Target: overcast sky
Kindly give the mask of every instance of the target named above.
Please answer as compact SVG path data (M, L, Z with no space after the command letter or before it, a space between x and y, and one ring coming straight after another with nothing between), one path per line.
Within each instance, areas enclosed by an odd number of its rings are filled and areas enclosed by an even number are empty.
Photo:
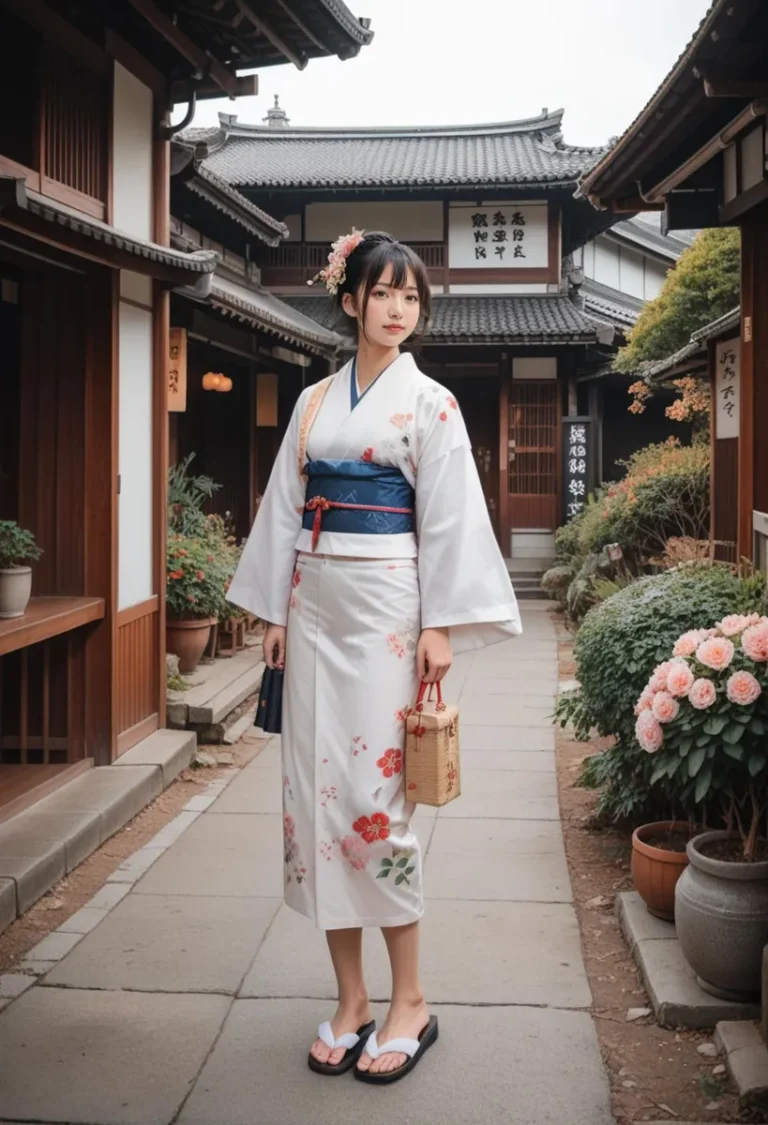
M454 124L506 121L538 114L543 107L565 109L564 138L571 144L598 145L623 132L669 72L709 6L709 0L528 0L470 0L345 0L356 16L369 17L376 37L356 58L345 62L334 59L312 60L301 73L291 64L259 70L260 95L256 98L203 102L196 113L194 125L216 124L218 110L236 114L241 121L260 123L277 93L294 126Z

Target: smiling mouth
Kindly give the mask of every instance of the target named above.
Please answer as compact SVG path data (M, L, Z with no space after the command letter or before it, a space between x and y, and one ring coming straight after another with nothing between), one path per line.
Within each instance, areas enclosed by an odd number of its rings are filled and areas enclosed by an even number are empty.
M404 331L403 326L399 325L387 325L385 327L387 331L392 332L400 332Z

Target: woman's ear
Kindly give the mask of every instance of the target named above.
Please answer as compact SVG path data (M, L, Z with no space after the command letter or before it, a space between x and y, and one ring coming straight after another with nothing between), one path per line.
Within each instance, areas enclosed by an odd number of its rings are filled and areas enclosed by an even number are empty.
M342 300L341 305L344 312L349 316L357 320L357 313L356 302L353 294L348 292L347 292L342 295Z

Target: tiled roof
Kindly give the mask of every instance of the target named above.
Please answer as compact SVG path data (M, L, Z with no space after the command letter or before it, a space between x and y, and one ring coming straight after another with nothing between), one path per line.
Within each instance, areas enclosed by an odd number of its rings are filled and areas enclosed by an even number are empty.
M210 303L221 312L316 352L333 353L342 342L339 336L301 311L285 303L266 291L252 289L216 274L211 288Z
M602 327L565 296L483 296L445 295L433 298L433 313L426 339L434 343L448 342L553 344L584 343L595 342ZM337 313L331 302L325 297L298 296L285 298L286 303L327 327L336 324Z
M620 221L610 228L610 232L673 262L677 261L681 255L692 243L698 232L692 231L672 232L666 235L662 234L659 224L652 225L645 217L636 216L630 219Z
M222 211L270 246L276 246L289 235L288 228L281 222L253 203L209 168L201 165L196 171L195 175L184 183L186 188L207 201L218 210Z
M605 149L582 148L565 145L561 136L562 111L545 114L519 122L471 126L437 127L320 129L273 128L240 124L229 118L227 143L210 155L205 165L233 185L263 188L415 187L491 187L512 185L541 186L571 186L604 155ZM189 139L199 141L202 136L189 133Z
M737 307L693 333L689 342L672 355L651 364L644 370L644 377L650 382L663 382L667 379L675 376L681 364L705 366L708 353L708 342L731 331L739 330L741 321L741 309Z
M580 289L584 300L586 312L623 330L633 327L645 302L640 299L632 297L620 291L603 285L587 278Z

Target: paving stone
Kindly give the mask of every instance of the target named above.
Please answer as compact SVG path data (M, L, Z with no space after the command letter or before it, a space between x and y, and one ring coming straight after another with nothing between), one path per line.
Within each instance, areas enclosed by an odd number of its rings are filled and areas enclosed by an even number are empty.
M14 998L20 995L34 984L34 979L26 975L18 973L0 974L0 998L5 999Z
M217 798L219 794L213 794L209 795L199 795L190 799L184 807L184 811L199 812L204 812L212 805Z
M587 1008L592 1000L584 972L578 926L572 906L498 902L430 901L422 923L421 979L431 1003L544 1005L562 1008ZM336 995L335 979L325 941L312 922L283 906L272 925L239 992L242 997L318 997L332 1002ZM367 985L373 1000L387 1001L392 987L386 948L380 934L368 931L363 938Z
M282 816L231 814L219 816L206 815L199 818L171 850L164 854L142 880L137 889L143 894L255 897L281 898L283 894Z
M246 652L237 655L246 658L239 666L244 668L241 674L225 683L202 705L195 705L191 693L187 694L189 724L209 727L221 723L245 700L258 691L265 666L260 663L255 663L252 655ZM239 658L234 656L233 661Z
M616 896L616 910L624 938L631 950L641 940L667 940L677 941L674 923L664 921L653 916L648 910L640 895L636 892L623 892Z
M257 769L270 768L274 768L281 769L282 763L281 751L279 741L280 740L274 739L246 766L246 771Z
M106 918L107 911L99 909L84 907L68 919L57 928L57 932L69 934L79 934L84 935L89 933Z
M180 813L159 832L152 839L147 846L151 848L167 848L174 844L198 818L199 813L191 810L185 810Z
M440 815L432 839L425 882L426 899L497 900L543 902L572 902L572 896L560 826L557 822L539 821L448 818Z
M515 728L551 728L554 708L554 699L542 700L538 707L533 700L526 698L524 702L518 697L488 696L483 699L473 694L467 702L462 701L460 717L468 726L497 726Z
M113 765L123 767L152 765L161 770L164 786L168 786L180 772L188 766L196 748L196 738L194 733L167 729L159 729L119 757Z
M553 727L516 727L493 725L474 725L467 723L462 713L460 717L460 737L461 753L477 750L514 750L520 752L530 752L549 751L554 753L555 745L555 732Z
M82 939L82 935L58 931L54 931L47 936L26 954L25 960L34 961L57 961L66 956Z
M536 699L544 698L553 706L558 684L556 673L553 666L552 673L538 672L526 679L512 674L499 678L492 678L472 673L466 680L463 691L472 694L473 698L482 698L502 696L510 698L523 696ZM505 667L499 664L499 668Z
M15 920L17 915L16 906L16 886L15 882L12 878L0 877L0 933Z
M466 750L462 747L461 753L462 757L461 763L462 773L468 770L485 770L532 771L547 774L555 774L555 756L544 751L538 752L530 752L514 750Z
M228 787L226 792L216 802L211 811L214 814L269 814L282 815L283 774L279 766L270 769L246 770L241 772Z
M92 934L46 978L46 984L78 988L164 992L216 992L234 995L253 960L256 951L282 900L261 898L162 897L133 893L112 911L96 932Z
M43 976L57 966L58 960L48 960L44 961L38 960L29 960L25 958L19 964L18 971L36 977Z
M695 974L686 961L677 940L650 940L638 941L634 950L634 956L652 1003L657 1020L664 1027L681 1027L697 1029L713 1028L720 1020L754 1019L759 1017L759 1005L722 1000L707 993L698 984Z
M125 884L105 884L89 901L86 905L90 908L102 911L109 911L121 901L130 891L130 886Z
M516 772L513 782L505 771L478 770L472 768L472 760L470 756L462 764L460 797L443 808L441 815L447 818L487 818L559 821L559 808L555 775L531 771Z
M13 1002L0 1021L0 1102L2 1117L49 1122L88 1122L101 1125L168 1125L190 1087L220 1029L231 1002L223 996L188 996L34 988ZM224 1125L219 1115L213 1116L218 1125Z
M390 1125L394 1121L407 1125L511 1125L567 1121L569 1125L612 1125L608 1085L602 1066L593 1025L587 1013L520 1008L438 1007L441 1037L418 1067L418 1079L390 1086L384 1096L351 1080L324 1083L305 1066L303 1055L319 1021L329 1018L326 1002L287 1000L238 1000L179 1118L179 1125L263 1125L316 1125L320 1120L340 1125ZM504 1046L496 1052L488 1047L494 1043Z
M757 1023L738 1023L726 1021L717 1024L717 1043L725 1053L728 1069L738 1091L740 1106L743 1110L768 1108L768 1048L763 1040Z
M145 846L128 857L109 877L108 882L133 884L141 878L167 850L166 848Z

